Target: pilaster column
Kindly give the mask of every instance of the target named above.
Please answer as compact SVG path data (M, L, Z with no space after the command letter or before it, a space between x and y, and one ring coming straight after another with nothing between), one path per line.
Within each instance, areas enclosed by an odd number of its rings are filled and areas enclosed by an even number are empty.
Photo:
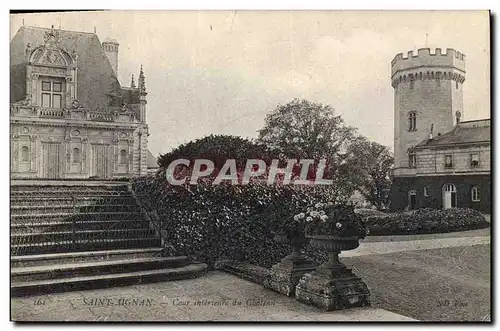
M26 90L30 92L31 92L31 99L34 103L38 100L37 95L37 84L39 77L39 75L37 74L31 74L31 81L30 90Z
M38 154L37 151L37 145L38 136L34 134L30 136L30 172L32 173L36 173L37 171Z
M82 166L82 173L84 174L88 172L87 159L88 148L89 148L88 140L85 136L83 139L82 137L82 160L81 158Z

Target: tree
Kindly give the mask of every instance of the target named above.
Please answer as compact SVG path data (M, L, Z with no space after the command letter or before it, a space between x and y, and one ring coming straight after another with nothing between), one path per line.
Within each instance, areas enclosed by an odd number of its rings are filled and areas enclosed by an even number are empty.
M364 137L359 136L350 146L348 161L349 164L355 165L351 174L356 183L357 189L367 200L379 209L384 209L388 207L390 201L389 196L391 185L390 173L394 163L394 159L391 153L387 147L376 142L370 141Z
M328 159L326 175L328 179L333 179L332 190L338 195L348 199L357 190L371 203L380 208L386 208L389 202L389 193L391 182L389 175L394 160L389 150L383 145L373 142L358 134L356 128L347 126L340 115L335 116L333 108L329 106L305 100L295 99L285 105L278 105L276 109L266 116L265 125L259 132L258 141L266 145L272 150L279 151L282 157L299 159L303 158L318 159L324 158Z
M287 157L291 157L299 159L304 158L311 158L316 159L324 157L334 157L341 158L343 153L346 151L349 144L355 136L355 128L346 126L341 116L335 116L333 108L329 106L305 100L294 99L289 103L285 105L278 105L276 109L266 116L264 127L259 132L258 141L266 145L271 149L278 150Z
M295 99L285 105L280 105L266 116L264 127L259 132L258 141L274 151L278 151L281 158L302 159L327 160L327 167L325 171L325 178L333 180L332 189L345 198L349 198L356 188L356 182L351 179L352 165L348 163L348 152L350 145L356 138L356 129L345 124L341 116L335 116L333 108L329 106L305 100Z

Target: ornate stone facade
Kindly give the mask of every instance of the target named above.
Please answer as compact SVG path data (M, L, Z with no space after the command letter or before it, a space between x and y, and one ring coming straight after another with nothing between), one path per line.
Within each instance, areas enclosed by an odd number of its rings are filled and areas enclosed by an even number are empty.
M119 95L126 94L135 96L135 101L130 104L122 102L121 106L114 105L110 102L108 107L98 108L90 108L78 101L78 91L86 90L81 84L78 74L84 64L79 63L79 53L75 50L67 50L60 43L60 31L53 29L42 29L44 33L44 44L36 45L27 40L25 54L25 68L11 66L11 77L14 70L24 70L26 74L24 89L25 97L18 100L11 100L11 178L117 178L147 174L147 159L150 154L147 149L148 127L145 120L146 108L146 94L144 74L141 67L139 88L121 88L117 83ZM100 61L108 61L107 57L102 56ZM111 68L105 62L102 68ZM70 32L65 32L66 38ZM17 59L21 64L23 59ZM102 75L102 71L96 73ZM98 49L93 51L99 53ZM109 70L110 75L114 74Z

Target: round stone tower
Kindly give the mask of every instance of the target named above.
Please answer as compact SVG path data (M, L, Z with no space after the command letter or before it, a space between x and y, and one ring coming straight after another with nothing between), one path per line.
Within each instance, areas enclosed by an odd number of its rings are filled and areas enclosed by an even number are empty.
M465 79L465 55L458 51L448 48L444 55L438 47L433 54L429 48L418 49L417 55L410 50L405 58L402 53L397 54L391 63L391 78L394 91L394 146L395 168L406 168L411 166L409 153L414 146L431 136L435 137L451 130L458 121L463 120L463 83Z

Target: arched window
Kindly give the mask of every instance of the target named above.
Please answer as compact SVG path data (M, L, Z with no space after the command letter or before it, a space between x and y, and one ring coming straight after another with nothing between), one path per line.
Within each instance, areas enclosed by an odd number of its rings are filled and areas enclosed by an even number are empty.
M74 148L73 151L73 163L80 163L80 150L78 148Z
M27 146L22 146L21 151L21 161L24 162L28 162L29 160L29 150Z
M123 164L127 164L127 151L124 149L123 148L120 152L120 164L125 165Z
M473 202L477 202L480 201L479 192L478 187L477 186L473 186L471 189L471 199Z
M455 185L453 184L444 184L442 190L442 197L443 201L442 203L443 209L456 208L457 206L457 190Z
M409 131L416 131L416 112L414 111L410 111L408 115L409 125Z
M476 168L479 167L479 155L476 151L476 153L472 153L470 154L471 164L470 164L472 168Z
M462 114L460 110L458 110L455 112L456 120L456 124L460 123L461 122L461 118Z

